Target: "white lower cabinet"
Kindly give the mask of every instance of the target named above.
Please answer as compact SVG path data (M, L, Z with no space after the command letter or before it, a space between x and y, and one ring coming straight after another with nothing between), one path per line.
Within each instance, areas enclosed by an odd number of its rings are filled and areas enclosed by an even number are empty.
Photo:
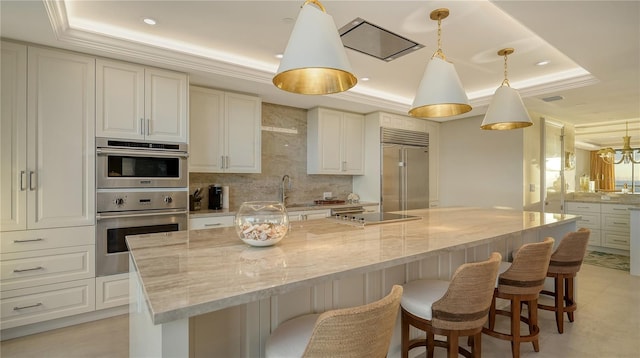
M95 226L82 226L50 229L3 232L0 241L0 289L2 307L0 317L2 330L88 312L95 311Z
M91 278L95 277L95 245L90 245L41 250L37 250L15 253L0 254L1 270L0 291L32 287L80 279Z
M14 290L3 291L1 302L2 329L10 328L93 311L95 310L95 279L86 279Z
M577 222L577 227L585 227L591 230L589 245L624 250L630 250L630 213L628 209L635 205L621 204L597 203L571 202L567 202L567 213L582 216Z
M96 310L104 309L129 304L129 273L125 273L121 274L113 275L102 277L96 277Z
M199 230L215 228L222 227L229 227L234 225L234 216L215 216L211 217L207 217L189 218L189 230Z
M308 210L304 211L296 211L288 212L290 222L291 221L299 221L319 219L325 218L330 216L330 210Z

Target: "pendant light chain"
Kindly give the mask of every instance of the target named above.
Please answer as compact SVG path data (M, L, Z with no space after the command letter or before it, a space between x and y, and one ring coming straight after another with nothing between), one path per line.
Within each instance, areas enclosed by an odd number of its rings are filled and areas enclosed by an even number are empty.
M442 50L442 29L441 25L442 23L442 19L446 18L449 14L448 9L439 9L434 11L431 15L431 19L436 20L438 24L437 37L437 49L432 57L438 57L446 61L446 57Z
M504 57L504 79L502 83L502 85L506 85L506 86L510 87L509 81L508 79L507 58L508 54L509 53L505 52Z

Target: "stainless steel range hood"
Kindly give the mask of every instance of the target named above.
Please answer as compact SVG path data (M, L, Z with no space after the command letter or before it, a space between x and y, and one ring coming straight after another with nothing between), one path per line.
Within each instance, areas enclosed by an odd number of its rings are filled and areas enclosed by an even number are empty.
M388 62L425 47L423 45L375 25L361 18L356 18L338 30L345 47L368 55L384 61Z

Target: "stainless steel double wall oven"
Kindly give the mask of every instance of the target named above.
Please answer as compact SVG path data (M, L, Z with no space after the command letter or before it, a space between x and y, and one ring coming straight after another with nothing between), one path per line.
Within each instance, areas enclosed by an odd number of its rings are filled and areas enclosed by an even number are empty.
M97 191L96 206L97 210L96 241L96 275L103 276L128 272L128 248L125 241L126 235L131 235L186 230L188 209L188 172L187 163L188 153L187 144L96 138L96 169Z

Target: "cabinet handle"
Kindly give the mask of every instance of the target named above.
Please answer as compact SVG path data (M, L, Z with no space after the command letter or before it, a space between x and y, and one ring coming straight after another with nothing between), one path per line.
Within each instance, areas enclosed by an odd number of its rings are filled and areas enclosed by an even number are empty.
M343 160L342 165L341 171L346 171L346 166L347 168L346 163L348 162L344 161Z
M140 134L144 136L145 132L144 134L144 119L142 118L141 117L139 121L140 129Z
M38 307L43 305L44 304L40 302L32 305L31 305L19 307L18 306L14 307L13 308L14 311L18 311L24 309L33 308Z
M626 244L628 242L625 240L614 239L611 241L616 242L622 243Z
M208 224L204 224L205 227L219 226L223 224L221 223L212 223Z
M29 190L33 191L37 188L34 187L35 180L34 175L35 177L35 172L33 171L29 171Z
M224 168L228 169L230 165L229 162L230 164L229 156L226 156L226 159L225 161L226 167Z
M29 239L19 240L15 240L12 242L17 243L22 243L33 242L44 241L44 239L42 238L36 238L34 239Z
M616 225L625 225L626 227L627 223L625 222L615 222L614 220L613 224Z
M13 272L15 273L19 273L31 271L43 270L45 268L41 266L37 266L37 267L26 269L14 269Z
M150 119L146 119L146 134L147 136L150 135Z
M22 170L24 171L20 171L20 180L19 178L20 184L20 191L25 191L26 189L25 183L26 175L26 171Z

